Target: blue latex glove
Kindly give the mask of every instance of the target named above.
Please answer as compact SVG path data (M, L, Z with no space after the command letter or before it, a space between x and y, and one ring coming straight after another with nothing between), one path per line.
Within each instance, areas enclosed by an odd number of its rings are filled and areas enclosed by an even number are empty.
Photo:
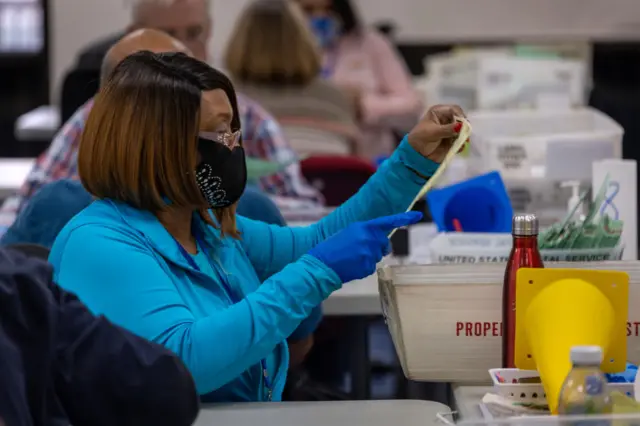
M606 374L609 383L631 383L635 382L636 374L638 370L638 367L628 362L625 371L621 373Z
M423 217L421 212L410 211L406 213L377 218L369 221L354 223L317 245L309 251L309 255L314 256L330 268L339 276L343 283L366 277L374 273L377 263L390 251L388 235L393 229L417 223Z
M385 155L386 156L380 156L375 158L374 161L374 165L378 168L390 157Z

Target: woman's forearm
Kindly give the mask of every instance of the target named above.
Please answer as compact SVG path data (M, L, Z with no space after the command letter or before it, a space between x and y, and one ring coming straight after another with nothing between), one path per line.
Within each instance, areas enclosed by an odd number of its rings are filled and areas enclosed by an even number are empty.
M215 313L208 317L191 323L185 323L175 328L160 342L179 355L193 374L199 394L206 394L219 388L234 379L272 353L278 344L282 343L311 312L319 304L333 291L340 287L341 281L334 272L311 256L303 256L300 260L288 266L264 282L257 290L235 305Z
M361 221L369 220L377 217L394 214L406 211L415 196L430 176L437 170L438 164L423 157L410 146L405 137L399 147L389 159L382 164L378 170L361 189L358 193L321 221L314 225L315 239L316 243L325 239L351 223Z
M298 259L319 243L352 223L364 221L383 216L392 215L406 211L417 194L426 182L426 178L432 176L438 168L438 164L424 157L412 148L405 137L400 145L389 159L382 164L378 170L357 193L341 206L319 222L310 226L297 228L283 227L267 227L265 224L240 218L239 223L243 238L243 245L248 254L255 269L260 277L268 277Z

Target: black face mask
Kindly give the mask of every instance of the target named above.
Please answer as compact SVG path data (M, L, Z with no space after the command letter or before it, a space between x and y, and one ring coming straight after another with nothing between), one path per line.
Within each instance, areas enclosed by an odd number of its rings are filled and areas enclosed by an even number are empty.
M196 181L204 197L212 208L222 208L227 207L237 202L245 190L247 179L247 173L244 149L240 146L235 146L232 151L222 143L199 137L198 142L198 151L201 157L201 161L196 168Z

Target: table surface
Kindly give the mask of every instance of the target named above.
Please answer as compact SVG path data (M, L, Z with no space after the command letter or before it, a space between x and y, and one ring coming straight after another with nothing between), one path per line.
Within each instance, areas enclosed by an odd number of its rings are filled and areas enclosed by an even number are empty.
M462 386L458 385L454 387L455 410L457 410L459 418L463 420L479 420L483 418L479 406L485 394L492 392L493 388L490 386Z
M21 141L30 142L42 141L44 142L52 140L55 134L60 127L60 112L58 106L48 105L43 105L22 115L16 120L14 128L14 133L17 139Z
M436 415L440 413L449 413L450 409L445 405L435 402L428 401L394 400L392 401L370 401L259 403L228 404L203 407L199 416L194 426L253 426L257 425L280 426L326 426L337 425L360 426L392 426L396 425L411 426L425 426L437 424Z
M331 294L323 303L323 311L325 315L333 315L337 316L344 315L381 315L381 310L380 299L378 289L377 277L375 274L363 279L354 281L343 285L341 289Z
M4 198L19 189L32 167L35 159L31 158L0 158L0 198Z

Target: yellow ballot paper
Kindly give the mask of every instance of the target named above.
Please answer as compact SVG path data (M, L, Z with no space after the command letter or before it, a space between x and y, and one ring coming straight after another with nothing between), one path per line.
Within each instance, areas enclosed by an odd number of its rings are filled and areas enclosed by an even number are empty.
M455 120L462 123L462 127L458 135L451 148L446 155L444 159L434 174L428 180L408 207L407 212L411 210L416 203L423 198L433 188L455 156L461 149L469 138L472 130L470 123L465 118L459 117L455 117ZM389 234L389 239L395 233L395 229Z

